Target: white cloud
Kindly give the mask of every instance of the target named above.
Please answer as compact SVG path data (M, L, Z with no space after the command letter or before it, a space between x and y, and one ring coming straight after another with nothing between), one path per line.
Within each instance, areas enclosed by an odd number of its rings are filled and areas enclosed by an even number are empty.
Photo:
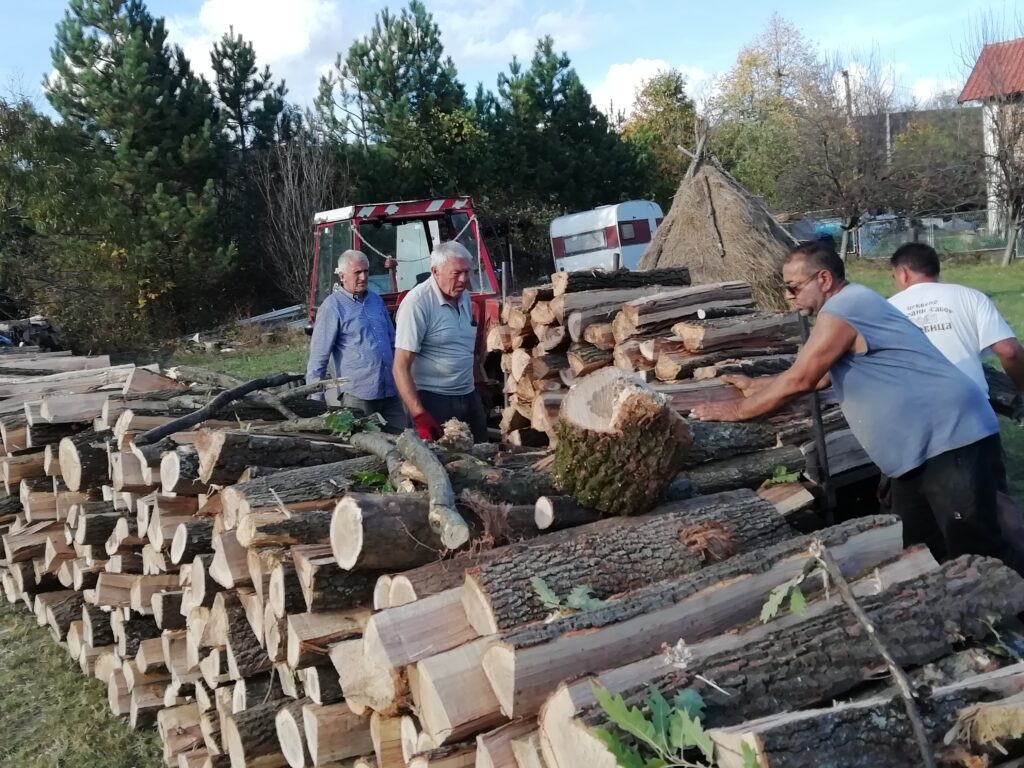
M621 111L628 116L632 113L636 92L643 83L659 73L673 68L671 64L662 59L637 58L633 62L614 64L610 66L601 82L592 89L593 103L601 110L610 115ZM686 75L688 96L695 99L709 79L709 74L699 67L681 65L674 67Z
M915 80L911 86L911 92L915 100L922 105L932 100L936 95L953 90L957 90L960 83L950 78L923 77Z
M497 3L492 0L439 0L430 7L441 29L445 47L456 61L493 62L505 63L515 56L527 61L531 58L538 39L550 34L554 40L556 50L571 52L583 49L594 43L606 25L606 17L586 7L586 0L574 0L561 10L529 12L524 9L522 0L509 0L504 3Z
M253 44L259 66L269 65L276 79L286 79L291 100L304 104L310 101L317 87L318 72L334 61L338 51L347 49L348 41L341 38L341 9L337 0L288 0L287 4L276 0L205 0L196 15L188 17L173 16L166 20L171 39L182 47L195 69L209 77L211 73L210 54L214 43L231 28Z

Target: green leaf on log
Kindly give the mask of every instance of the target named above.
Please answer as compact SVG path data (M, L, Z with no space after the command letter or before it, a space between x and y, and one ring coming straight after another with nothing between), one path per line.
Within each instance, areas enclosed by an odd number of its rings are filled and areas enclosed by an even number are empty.
M531 578L531 583L536 594L544 607L551 609L557 608L561 606L562 602L555 592L546 583L543 578L535 576Z

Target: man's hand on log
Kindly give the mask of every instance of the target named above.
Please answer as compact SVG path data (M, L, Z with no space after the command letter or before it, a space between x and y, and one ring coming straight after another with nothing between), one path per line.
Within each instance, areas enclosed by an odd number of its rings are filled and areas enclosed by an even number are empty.
M749 376L740 374L734 374L732 375L726 375L721 377L722 381L727 384L731 385L738 389L746 398L755 392L758 387L757 380Z
M742 421L744 419L740 412L740 403L734 402L727 402L725 403L710 403L697 406L690 411L689 417L694 420L708 421L729 422Z

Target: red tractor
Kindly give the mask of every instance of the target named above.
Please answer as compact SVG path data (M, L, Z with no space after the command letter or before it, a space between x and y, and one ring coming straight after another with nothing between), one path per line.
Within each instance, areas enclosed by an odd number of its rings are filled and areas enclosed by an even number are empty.
M500 321L500 296L492 263L482 238L471 197L455 197L401 202L355 205L318 213L314 215L315 239L309 302L309 323L306 333L311 333L317 309L337 284L336 272L338 256L347 249L361 250L368 257L370 264L370 289L380 294L392 315L406 293L421 281L430 277L430 252L442 241L457 240L475 257L475 267L471 276L471 296L478 333L478 349L483 350L487 331Z

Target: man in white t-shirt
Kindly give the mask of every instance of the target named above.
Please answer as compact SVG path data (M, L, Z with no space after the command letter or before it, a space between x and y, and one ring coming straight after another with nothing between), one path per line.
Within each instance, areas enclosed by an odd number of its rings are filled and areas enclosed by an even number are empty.
M890 299L891 303L926 333L931 342L953 363L987 393L988 389L980 356L988 349L998 357L1019 391L1024 391L1024 348L990 299L980 291L964 286L939 282L940 262L935 250L924 243L908 243L897 249L890 260L893 277L900 291Z

